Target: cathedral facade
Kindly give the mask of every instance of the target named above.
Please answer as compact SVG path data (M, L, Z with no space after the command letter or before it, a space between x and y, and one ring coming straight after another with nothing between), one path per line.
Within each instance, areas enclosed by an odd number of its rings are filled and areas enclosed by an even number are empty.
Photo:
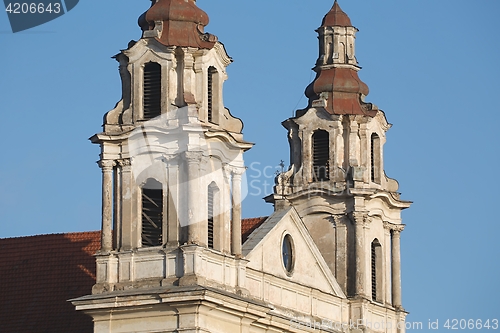
M101 147L99 166L102 170L102 215L101 248L96 255L96 281L91 294L71 301L75 307L93 318L95 332L207 332L216 333L253 332L404 332L405 311L401 301L400 233L403 229L400 212L412 203L400 199L397 181L386 176L384 170L383 149L389 124L383 111L365 100L369 87L358 78L359 67L355 55L355 27L336 1L318 27L319 55L314 68L317 76L305 90L309 105L281 124L287 129L290 148L290 167L276 177L274 192L265 199L274 206L274 213L267 218L241 221L242 175L245 171L243 154L253 146L242 137L243 122L223 106L223 87L227 77L226 68L232 61L217 37L204 31L209 17L191 0L153 0L151 7L139 19L143 37L115 56L122 81L122 100L104 116L103 131L90 139Z

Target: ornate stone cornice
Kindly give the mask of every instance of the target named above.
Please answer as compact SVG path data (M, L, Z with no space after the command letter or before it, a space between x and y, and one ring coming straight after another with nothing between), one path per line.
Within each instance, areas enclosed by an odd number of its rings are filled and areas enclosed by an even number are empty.
M384 201L389 205L397 208L404 209L410 207L410 206L412 202L400 200L396 198L388 192L382 191L380 191L375 193L370 196L371 199L379 198Z
M227 53L225 49L224 45L219 42L217 42L214 46L214 48L216 52L224 66L228 66L233 60L232 59Z
M97 162L100 168L104 170L107 169L111 169L116 165L115 161L111 160L101 160Z
M367 212L354 212L350 213L350 218L354 225L360 225L363 227L368 227L371 222L371 218L368 217Z
M128 158L124 158L126 159L121 159L117 160L117 162L120 167L124 167L131 166L131 160Z
M185 151L183 156L185 159L189 164L194 163L200 163L203 155L203 152L199 151Z
M332 215L332 217L334 221L336 226L346 226L346 225L348 221L348 217L345 215Z
M383 131L386 132L392 127L392 124L388 123L387 118L386 120L385 113L381 110L379 110L379 111L375 117L375 118L379 123L380 124Z
M241 177L242 174L246 171L246 167L232 166L234 165L225 164L223 167L225 174L230 175L234 176L233 177L237 176Z
M404 230L405 226L404 224L396 224L384 221L383 223L384 225L384 229L390 230L394 232L400 232Z

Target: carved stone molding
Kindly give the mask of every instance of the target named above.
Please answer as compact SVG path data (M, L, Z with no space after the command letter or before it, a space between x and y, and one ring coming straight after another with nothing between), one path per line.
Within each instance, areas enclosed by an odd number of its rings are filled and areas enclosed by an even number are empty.
M199 151L188 151L184 152L184 158L187 162L189 164L196 163L200 163L202 158L203 153Z
M403 224L396 224L384 221L383 223L384 225L384 229L386 229L394 232L398 232L398 233L403 231L405 227L405 225Z
M131 161L128 157L127 159L121 159L117 160L118 165L121 167L126 167L131 165Z
M363 226L365 228L367 228L371 222L371 218L369 218L366 212L354 212L350 214L351 221L355 224L359 224Z
M115 161L111 160L101 160L97 162L100 168L102 168L104 170L108 169L108 170L113 168L116 164Z
M332 215L332 217L336 226L339 227L337 226L345 227L348 222L348 217L345 215Z
M234 177L237 176L241 176L246 171L246 167L242 167L232 166L228 164L225 164L223 167L225 173Z

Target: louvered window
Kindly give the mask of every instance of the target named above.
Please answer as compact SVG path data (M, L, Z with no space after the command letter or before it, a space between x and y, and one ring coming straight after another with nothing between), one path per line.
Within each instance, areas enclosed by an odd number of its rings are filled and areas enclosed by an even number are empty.
M377 279L376 276L377 272L376 267L376 252L375 245L373 242L371 245L371 274L372 294L372 299L375 300L377 299L377 287L376 283Z
M380 242L376 238L371 244L371 286L372 300L377 301L381 301L382 291L382 250Z
M215 76L217 73L217 69L212 66L208 68L208 90L207 96L208 94L207 107L207 118L209 122L215 123L214 110L214 95L215 89L214 85L215 81Z
M143 105L143 119L146 120L154 118L161 115L161 67L158 63L150 62L145 65L144 70L144 82Z
M158 246L162 245L162 235L163 213L163 193L162 189L156 189L142 188L142 247Z
M380 140L379 136L375 133L374 132L371 136L371 153L370 151L371 157L371 181L376 183L380 183L380 158L381 160L380 151Z
M327 131L322 130L318 130L313 133L312 139L312 159L313 177L313 181L321 181L329 179L329 135Z
M214 190L212 186L209 186L208 189L208 201L207 199L208 205L208 247L213 249L214 247Z

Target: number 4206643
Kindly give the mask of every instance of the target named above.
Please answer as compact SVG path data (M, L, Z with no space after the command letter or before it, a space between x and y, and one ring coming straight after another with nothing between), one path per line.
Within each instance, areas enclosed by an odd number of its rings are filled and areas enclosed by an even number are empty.
M443 326L445 329L454 330L470 330L474 329L477 330L486 329L497 330L499 327L499 323L498 319L494 319L490 320L490 319L484 321L480 319L475 320L473 319L465 320L467 319L448 319Z
M61 12L61 3L50 3L46 4L42 3L8 3L6 7L6 11L10 14L34 14L53 13L57 14Z

